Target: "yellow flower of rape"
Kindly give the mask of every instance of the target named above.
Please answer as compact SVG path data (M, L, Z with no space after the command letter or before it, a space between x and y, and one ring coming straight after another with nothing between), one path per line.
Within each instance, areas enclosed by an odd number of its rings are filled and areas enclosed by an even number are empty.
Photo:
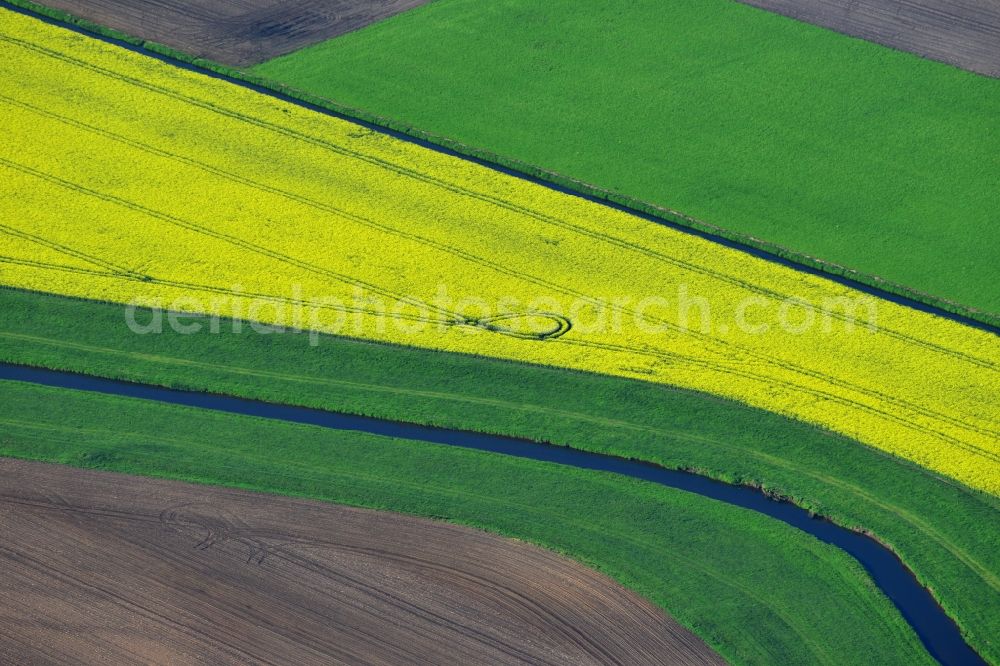
M0 284L80 297L204 312L430 348L471 353L624 376L711 392L837 431L986 491L1000 495L1000 352L994 335L886 301L594 203L530 183L22 16L2 12L0 98L6 133L0 145Z

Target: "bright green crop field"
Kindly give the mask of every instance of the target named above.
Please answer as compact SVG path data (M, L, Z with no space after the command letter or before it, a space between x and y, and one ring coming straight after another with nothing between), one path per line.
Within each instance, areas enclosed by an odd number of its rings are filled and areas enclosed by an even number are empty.
M734 663L858 663L911 664L934 663L894 607L875 589L861 567L846 554L776 520L689 493L602 473L582 471L503 456L351 432L342 432L124 398L0 381L0 454L109 470L255 489L444 519L535 542L597 567L669 611Z
M982 311L1000 313L999 225L994 220L1000 205L1000 82L725 0L636 0L625 6L616 0L494 0L439 0L381 23L255 67L255 73L385 118L690 215L726 230L781 246L809 264L805 254L861 272L860 280L902 291L871 276Z
M964 629L970 643L989 659L1000 661L1000 649L994 639L1000 632L1000 500L943 479L919 467L799 422L707 395L628 380L474 357L323 336L314 348L304 334L259 335L244 325L237 335L230 321L221 320L215 335L204 320L202 334L179 335L166 326L160 334L137 335L128 330L123 307L0 288L0 361L75 371L94 375L475 431L512 435L646 460L674 468L691 468L721 479L761 486L848 526L866 529L892 547ZM151 315L140 311L136 320L146 323Z

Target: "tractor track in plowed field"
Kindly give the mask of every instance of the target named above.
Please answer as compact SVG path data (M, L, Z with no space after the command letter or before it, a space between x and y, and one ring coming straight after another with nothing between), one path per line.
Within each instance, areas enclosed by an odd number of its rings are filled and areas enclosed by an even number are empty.
M650 604L596 572L547 551L471 529L411 517L241 491L77 469L57 465L0 459L0 524L6 537L0 551L0 636L0 655L31 661L89 660L101 655L118 663L150 660L175 663L370 663L379 661L444 663L459 658L467 663L639 663L722 664L721 660L697 639Z

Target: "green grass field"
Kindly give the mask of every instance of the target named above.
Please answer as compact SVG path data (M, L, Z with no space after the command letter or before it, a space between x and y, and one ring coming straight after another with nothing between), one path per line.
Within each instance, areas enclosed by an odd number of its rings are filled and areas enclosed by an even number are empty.
M439 0L371 27L260 65L252 72L401 123L691 215L711 224L868 274L932 295L991 313L1000 313L999 226L992 221L1000 205L1000 82L725 0L638 0L625 8L615 0L533 2L528 0Z
M859 565L843 553L775 520L692 494L604 474L464 450L350 432L340 432L122 398L0 381L1 455L62 462L78 466L243 487L445 519L532 541L593 565L665 608L735 663L931 663L931 659L894 607L875 589Z
M837 273L857 271L856 279L1000 325L1000 229L993 220L1000 207L1000 83L724 0L637 0L633 3L508 0L435 0L422 8L241 73L196 59L195 65L278 89L287 84L290 94L573 187L603 187L614 201L665 206L693 216L682 224L718 226L723 236ZM437 518L536 543L595 567L659 605L734 663L932 663L913 631L856 562L844 553L774 519L688 493L611 475L462 449L0 380L0 455L258 490ZM627 379L342 338L294 333L263 335L223 319L219 333L138 335L128 329L122 306L0 287L0 360L125 380L523 438L648 461L762 489L877 538L895 551L961 627L967 640L989 663L1000 663L1000 501L896 457L802 422L710 395ZM192 63L192 56L151 44L170 57ZM83 21L70 20L102 34L132 39Z
M868 530L896 550L964 629L971 644L989 659L1000 660L994 637L1000 634L1000 501L853 442L789 419L705 395L621 379L485 359L327 337L314 348L302 334L258 335L245 326L241 335L232 333L231 323L222 320L219 333L134 335L127 327L122 307L0 288L0 360L189 389L201 390L421 423L518 436L643 459L674 468L692 468L725 480L756 484L847 525Z

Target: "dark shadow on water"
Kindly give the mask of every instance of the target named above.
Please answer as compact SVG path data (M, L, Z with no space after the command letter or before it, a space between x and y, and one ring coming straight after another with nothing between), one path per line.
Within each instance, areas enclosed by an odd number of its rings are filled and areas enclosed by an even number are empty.
M64 388L98 392L342 430L348 430L490 452L580 468L620 474L693 493L764 514L810 534L822 541L840 548L859 561L885 595L892 601L932 655L944 665L986 664L965 642L955 624L895 554L870 537L834 524L788 502L773 499L756 489L724 483L690 472L671 470L646 463L521 439L418 425L191 391L185 391L0 363L0 378Z

